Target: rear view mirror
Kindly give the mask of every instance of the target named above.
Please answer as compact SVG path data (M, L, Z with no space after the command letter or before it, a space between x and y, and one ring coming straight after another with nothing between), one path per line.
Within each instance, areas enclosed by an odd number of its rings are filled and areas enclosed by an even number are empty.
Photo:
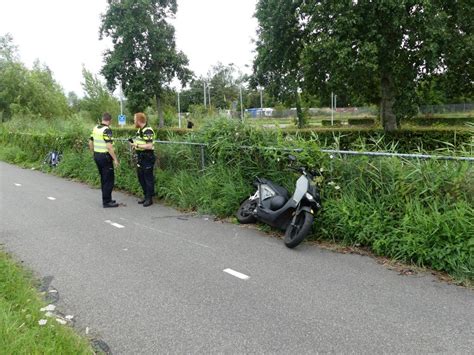
M292 162L296 161L296 157L295 156L290 154L289 156L288 154L288 159Z

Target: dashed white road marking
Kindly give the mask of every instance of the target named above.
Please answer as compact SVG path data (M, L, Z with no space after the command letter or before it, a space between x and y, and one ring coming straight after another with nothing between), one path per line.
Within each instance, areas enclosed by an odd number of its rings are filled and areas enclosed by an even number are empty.
M212 249L211 247L201 243L195 242L185 239L182 239L185 241L191 244L206 248L208 248Z
M56 200L56 198L54 197L48 197L46 198L52 201Z
M126 227L120 224L116 223L115 223L109 220L106 220L105 223L109 224L117 228L124 228Z
M250 277L246 275L236 271L229 268L222 271L225 272L240 279L244 280L248 280Z
M23 185L19 183L14 183L15 186L20 187Z

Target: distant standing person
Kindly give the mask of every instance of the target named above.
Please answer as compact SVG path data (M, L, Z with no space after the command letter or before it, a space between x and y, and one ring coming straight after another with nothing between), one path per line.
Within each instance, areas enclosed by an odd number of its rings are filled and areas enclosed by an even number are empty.
M114 185L114 167L118 167L119 163L114 150L112 132L110 125L112 118L110 114L106 112L102 115L102 123L94 127L89 142L89 149L94 152L94 159L98 168L100 176L102 195L103 208L119 207L115 200L112 200L112 192Z
M145 197L137 202L143 205L145 208L153 204L154 188L154 166L156 158L154 152L154 143L153 143L155 134L152 128L147 123L147 119L144 113L139 112L134 115L134 120L135 126L138 130L136 136L131 144L137 154L137 175Z

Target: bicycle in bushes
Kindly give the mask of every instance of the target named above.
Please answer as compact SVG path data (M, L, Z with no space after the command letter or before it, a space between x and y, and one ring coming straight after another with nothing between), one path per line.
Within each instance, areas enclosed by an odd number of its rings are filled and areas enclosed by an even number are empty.
M63 156L62 153L57 150L50 150L45 156L42 162L41 170L44 171L50 168L54 168L58 166L61 161Z

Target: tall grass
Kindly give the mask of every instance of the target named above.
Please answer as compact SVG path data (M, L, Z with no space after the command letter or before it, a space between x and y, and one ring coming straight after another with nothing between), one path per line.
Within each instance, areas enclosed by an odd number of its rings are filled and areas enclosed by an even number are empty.
M256 175L269 178L293 191L296 175L287 168L287 154L294 149L303 148L300 152L294 152L300 164L323 169L325 174L321 187L324 208L314 225L312 238L335 240L346 244L369 247L377 254L447 272L461 279L474 279L474 166L466 162L382 158L329 156L321 153L316 135L306 139L298 135L290 136L277 131L251 128L229 119L216 119L187 137L189 142L206 142L206 168L202 170L199 146L159 145L156 190L159 196L182 208L215 214L222 217L233 215L243 199L249 196L253 189L252 182ZM94 184L98 184L96 169L90 153L78 141L78 136L72 133L61 141L65 158L56 171L59 175L72 177ZM23 140L3 135L2 140L9 145L0 148L0 158L11 161L38 161L35 149ZM126 145L116 143L122 164L117 174L117 187L139 194L140 190ZM374 150L397 150L397 141L387 145L385 140L360 141L360 148ZM21 147L21 152L12 157L11 145ZM460 154L472 154L471 146ZM449 146L446 151L437 153L454 152Z

